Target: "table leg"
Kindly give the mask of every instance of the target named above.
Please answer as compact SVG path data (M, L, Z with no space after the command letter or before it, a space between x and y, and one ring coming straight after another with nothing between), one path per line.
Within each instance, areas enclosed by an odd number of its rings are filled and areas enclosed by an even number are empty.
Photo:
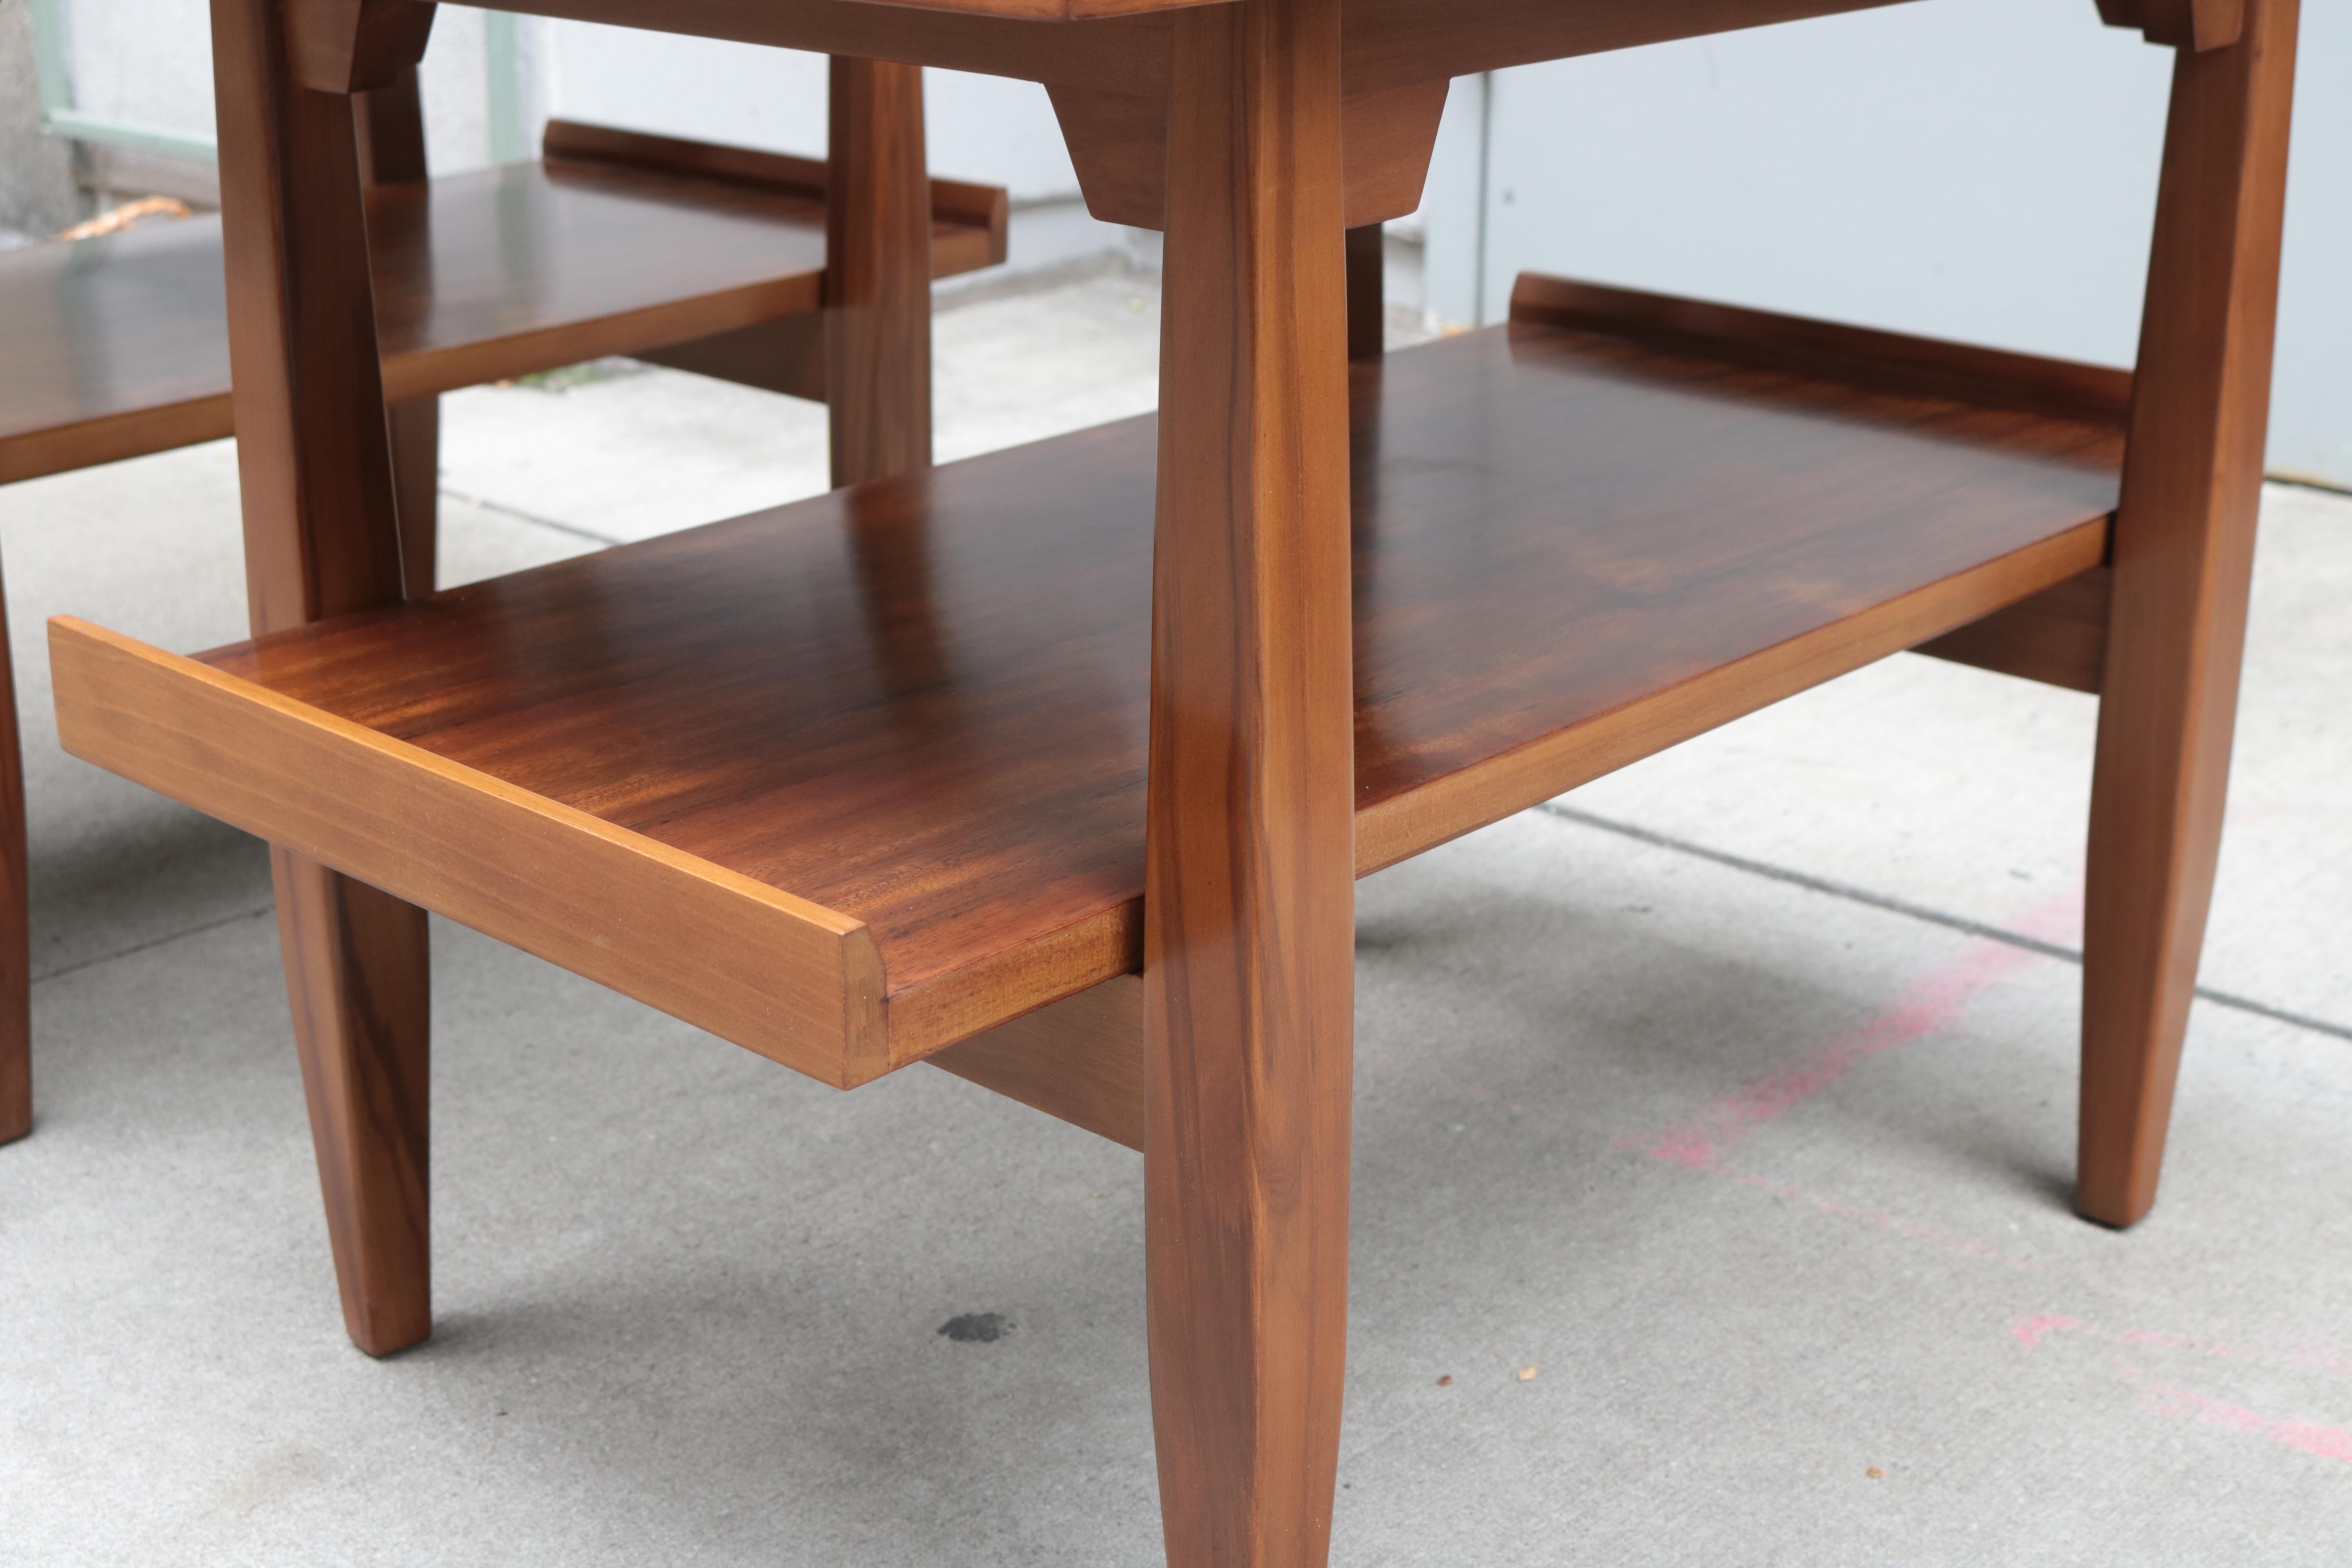
M836 57L831 61L828 166L825 384L831 431L831 483L836 488L930 465L932 451L930 332L931 205L925 153L921 68L911 65Z
M2297 0L2250 0L2243 38L2229 48L2179 56L2114 554L2115 574L2089 837L2078 1205L2084 1215L2116 1226L2136 1223L2153 1204L2213 880L2224 803L2264 452Z
M1180 1567L1315 1568L1326 1560L1336 1468L1345 1340L1352 1019L1352 754L1346 327L1340 164L1339 0L1254 0L1176 12L1163 328L1145 915L1147 1274L1151 1379L1167 1554Z
M296 85L286 59L281 6L273 0L213 0L214 51L231 354L251 623L259 634L399 600L404 593L388 427L376 343L352 102ZM425 1100L428 993L423 911L281 849L273 849L281 942L347 1328L364 1351L386 1355L429 1332Z
M437 503L438 397L430 395L391 404L387 411L404 593L414 598L435 591L437 559Z
M434 395L391 404L388 414L404 588L411 597L431 594L436 585L438 403ZM417 68L409 65L384 86L352 97L358 161L363 187L398 182L423 182L428 177Z

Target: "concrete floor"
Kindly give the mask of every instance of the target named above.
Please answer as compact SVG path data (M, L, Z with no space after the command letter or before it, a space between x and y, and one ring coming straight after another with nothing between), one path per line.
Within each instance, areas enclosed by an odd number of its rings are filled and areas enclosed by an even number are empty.
M2162 1205L2128 1237L2069 1215L2076 966L2041 949L2075 942L2090 700L1904 655L1365 882L1361 889L1354 1317L1335 1561L1349 1564L2344 1563L2352 1545L2352 833L2342 781L2352 774L2352 500L2281 489L2268 497L2230 836ZM0 489L31 799L39 1125L0 1156L0 1561L12 1564L1131 1564L1158 1561L1140 1305L1139 1163L1131 1154L926 1068L839 1095L465 931L436 927L436 1339L381 1364L349 1348L338 1318L257 846L56 752L39 623L68 609L180 648L240 635L233 454L219 445ZM821 482L822 417L761 395L649 371L448 399L445 578L454 582L811 491ZM1117 276L953 309L939 320L940 447L954 456L1150 405L1157 301L1150 281ZM940 1324L976 1310L1012 1320L997 1342L952 1342Z

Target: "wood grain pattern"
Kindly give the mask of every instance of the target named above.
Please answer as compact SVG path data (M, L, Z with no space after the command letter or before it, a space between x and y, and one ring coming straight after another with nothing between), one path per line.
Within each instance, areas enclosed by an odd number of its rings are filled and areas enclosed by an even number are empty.
M1154 443L1144 418L447 593L411 608L205 656L217 668L868 925L887 976L891 1060L909 1060L1139 966ZM2121 442L2100 426L1870 391L1522 324L1397 352L1353 367L1359 868L1412 854L1738 713L1960 626L2100 563ZM108 725L68 725L91 760Z
M2102 690L2112 584L2112 571L2102 565L1943 636L1920 644L1912 651L2095 694Z
M1151 618L1144 920L1146 1294L1154 1426L1166 1552L1174 1568L1320 1568L1328 1556L1346 1346L1354 939L1347 331L1339 0L1254 0L1182 15L1175 21Z
M636 350L630 358L819 403L826 401L826 331L822 312L790 316L656 348Z
M1167 205L1169 101L1164 79L1155 77L1141 89L1114 81L1048 82L1048 91L1091 214L1099 220L1156 230L1164 227ZM1349 226L1361 226L1407 216L1418 208L1444 102L1447 82L1433 79L1349 95L1343 101L1344 208Z
M831 484L840 488L927 466L932 452L930 302L932 216L927 179L921 69L908 65L835 57L830 63L825 297L825 384L829 393Z
M879 966L861 922L356 724L68 617L53 623L52 647L67 747L136 781L168 788L211 815L341 869L360 869L383 888L625 992L841 1088L887 1070L879 1021ZM416 842L416 822L432 823L431 843Z
M2296 0L2249 0L2243 38L2233 47L2178 57L2144 318L2136 398L2115 535L2113 595L2092 803L2086 901L2079 1207L2088 1216L2116 1226L2137 1222L2153 1204L2218 854L2243 639L2266 428L2297 19Z
M743 178L691 179L575 153L549 165L518 164L369 195L386 386L395 403L610 354L635 354L818 310L824 257L822 189L762 189ZM92 239L0 253L0 475L1 483L222 437L233 430L218 218L207 216ZM1004 252L1001 190L934 181L933 267L940 277L996 263Z
M293 84L338 96L383 87L419 64L437 10L428 0L285 0L276 19Z
M436 584L439 406L437 396L428 395L389 404L387 414L404 589L411 598L431 593ZM409 65L381 88L357 95L353 101L358 164L363 189L395 184L421 184L428 176L420 89L415 67Z
M1145 1142L1143 984L1138 976L1122 976L994 1028L927 1058L929 1064L1139 1152Z
M402 600L404 584L353 108L349 99L293 85L276 0L213 0L214 59L223 205L223 241L250 620L258 634ZM272 846L273 879L298 1049L348 1332L370 1354L391 1354L430 1333L426 1141L429 976L425 911ZM394 196L414 187L404 184L378 187Z

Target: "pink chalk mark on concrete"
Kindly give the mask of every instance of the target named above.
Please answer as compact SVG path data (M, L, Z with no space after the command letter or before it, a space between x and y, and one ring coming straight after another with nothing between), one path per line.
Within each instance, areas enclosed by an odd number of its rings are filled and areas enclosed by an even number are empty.
M2168 1383L2147 1381L2137 1368L2118 1368L2125 1379L2140 1386L2142 1405L2162 1416L2188 1419L2244 1436L2254 1436L2339 1462L2352 1463L2352 1430L2298 1420L2272 1418L2250 1408Z
M2033 1349L2051 1334L2063 1330L2089 1338L2110 1338L2117 1344L2135 1348L2183 1352L2210 1360L2242 1363L2296 1372L2313 1373L2339 1381L2352 1381L2352 1350L2305 1335L2285 1336L2257 1331L2244 1342L2144 1328L2133 1328L2113 1332L2084 1321L2062 1314L2040 1314L2017 1319L2011 1326L2011 1336L2027 1348Z
M2044 1337L2055 1331L2086 1330L2095 1334L2098 1331L2081 1320L2064 1315L2044 1314L2021 1319L2011 1326L2012 1336L2029 1350L2036 1348Z
M1717 1165L1724 1152L1755 1130L1819 1094L1858 1066L1895 1047L1946 1030L1958 1023L1969 1003L1990 984L2042 956L2006 942L1985 939L1906 986L1889 1008L1804 1058L1794 1068L1735 1089L1651 1140L1620 1140L1659 1160L1705 1171ZM2082 896L2077 890L2039 905L2021 923L2021 932L2047 940L2043 933L2079 930Z

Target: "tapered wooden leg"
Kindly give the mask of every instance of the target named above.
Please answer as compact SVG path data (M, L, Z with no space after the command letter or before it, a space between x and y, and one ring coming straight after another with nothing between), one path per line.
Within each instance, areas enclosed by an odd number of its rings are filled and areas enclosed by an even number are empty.
M2296 18L2296 0L2249 0L2245 35L2235 47L2179 57L2115 549L2115 572L2089 837L2078 1206L2086 1216L2116 1226L2137 1222L2153 1204L2214 875L2233 724L2264 447Z
M427 1157L428 982L426 921L424 910L282 849L272 849L272 866L289 1000L346 1327L354 1342L372 1354L386 1355L424 1340L430 1332Z
M1352 759L1345 282L1340 176L1339 0L1254 0L1175 12L1154 604L1146 899L1146 1216L1151 1382L1167 1554L1181 1568L1311 1568L1326 1561L1336 1467L1345 1342L1352 990Z
M390 405L387 413L404 590L411 597L431 594L436 586L437 519L438 397L427 396ZM353 96L357 160L363 186L426 180L428 175L417 71L412 65L382 88Z
M399 600L404 591L400 542L364 228L355 118L351 100L295 86L287 65L280 0L213 0L214 53L231 357L251 622L259 634ZM347 1324L362 1350L388 1354L428 1333L425 1092L427 1003L424 915L413 908L281 849L272 851L285 963Z
M20 744L11 655L4 600L0 602L0 1144L16 1140L30 1131L32 1115L26 823Z
M429 396L391 404L388 414L404 591L411 598L431 594L435 590L437 561L437 495L438 398Z
M831 61L826 290L826 396L830 410L832 485L840 487L927 466L931 462L930 244L932 216L925 155L921 70L914 66L836 57Z

